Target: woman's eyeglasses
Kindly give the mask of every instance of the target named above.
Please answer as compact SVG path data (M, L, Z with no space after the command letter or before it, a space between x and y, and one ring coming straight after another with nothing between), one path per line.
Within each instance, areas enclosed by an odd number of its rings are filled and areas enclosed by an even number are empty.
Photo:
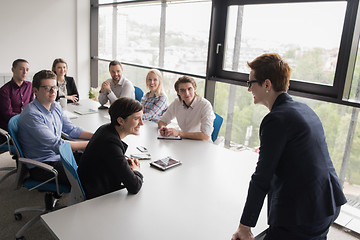
M53 91L55 91L55 93L58 89L58 87L56 86L39 86L43 88L48 92Z
M251 81L247 81L248 88L252 88L251 87L253 83L257 83L261 81L257 80L249 80Z

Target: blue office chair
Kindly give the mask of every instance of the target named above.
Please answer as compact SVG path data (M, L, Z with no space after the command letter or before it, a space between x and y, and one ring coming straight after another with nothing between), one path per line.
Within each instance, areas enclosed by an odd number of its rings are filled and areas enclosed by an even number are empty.
M213 131L211 137L212 141L215 142L218 136L220 128L221 128L223 122L223 118L219 115L217 113L213 113L215 114L215 117L213 125L214 130Z
M69 142L66 142L60 146L59 150L61 158L62 163L64 167L67 177L71 185L71 189L69 201L69 204L73 204L86 200L85 193L83 189L78 175L77 170L78 167L76 162L70 145Z
M16 234L16 239L25 239L23 233L30 227L40 219L40 215L49 212L53 210L57 202L60 198L62 193L70 193L70 187L58 184L57 173L56 169L51 166L47 164L30 159L24 158L23 154L20 147L17 137L19 131L18 126L18 119L20 115L16 115L9 120L8 126L9 132L11 136L12 141L16 151L17 170L16 185L18 189L22 186L26 188L30 191L36 189L42 192L46 192L45 197L45 208L40 206L32 207L26 207L15 210L14 214L15 220L22 220L22 212L29 211L38 211L41 213L34 217L23 226ZM33 165L37 167L41 168L52 173L54 176L44 182L32 179L29 175L26 165Z
M6 131L0 128L0 135L4 136L5 139L6 137L6 142L0 145L0 154L7 152L9 152L14 155L15 153L15 147L9 143L11 143L11 138L10 134ZM9 171L1 178L0 179L0 183L2 182L11 175L16 173L17 169L16 167L2 167L4 168L0 168L0 171Z
M143 91L138 87L134 86L135 90L135 99L139 101L140 103L141 101L142 96L143 98Z

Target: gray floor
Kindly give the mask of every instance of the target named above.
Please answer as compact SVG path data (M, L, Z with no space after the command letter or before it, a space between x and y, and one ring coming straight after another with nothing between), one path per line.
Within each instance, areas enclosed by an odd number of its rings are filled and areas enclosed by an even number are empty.
M36 206L38 205L43 206L43 200L44 194L36 191L32 191L30 192L24 189L14 190L15 175L12 175L0 184L0 211L1 215L0 220L0 240L8 240L15 239L16 232L32 217L37 214L33 212L28 212L23 214L23 219L20 221L15 221L13 213L15 209L27 206ZM39 221L34 225L24 234L27 240L49 240L54 239L45 226ZM328 240L351 240L360 239L360 236L348 231L341 227L335 225L330 228L328 236ZM0 154L0 168L15 166L15 162L11 158L8 153ZM66 196L64 196L59 205L66 205ZM5 175L6 171L0 171L0 178Z

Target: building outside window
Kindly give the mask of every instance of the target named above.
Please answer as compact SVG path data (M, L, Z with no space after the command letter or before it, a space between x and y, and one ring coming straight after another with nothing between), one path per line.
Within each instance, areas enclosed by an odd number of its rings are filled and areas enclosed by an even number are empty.
M351 205L360 208L360 134L358 113L359 109L360 71L359 37L358 26L353 31L355 36L352 45L356 45L355 54L344 54L344 41L348 40L346 23L350 20L347 14L349 6L355 1L321 1L289 3L283 0L279 3L263 4L259 1L254 4L230 5L224 10L226 17L223 24L224 36L214 35L214 23L211 16L214 1L137 1L125 3L101 0L94 8L98 8L98 54L94 59L98 64L98 84L109 78L108 61L116 59L124 63L124 73L134 84L146 91L145 79L148 68L158 68L163 71L165 91L171 103L176 97L173 85L177 78L184 74L193 76L197 82L199 95L204 96L207 91L213 91L213 109L225 119L219 134L223 146L235 150L259 147L258 131L262 119L269 111L264 107L253 104L252 96L245 86L249 71L246 63L265 52L277 52L289 62L293 70L290 88L290 93L296 100L307 103L319 116L323 124L331 157L337 172L344 186L344 191ZM220 58L213 70L207 64L211 63L212 38L221 40L216 46L215 59ZM206 84L206 79L215 81L214 88ZM350 63L345 68L343 62Z

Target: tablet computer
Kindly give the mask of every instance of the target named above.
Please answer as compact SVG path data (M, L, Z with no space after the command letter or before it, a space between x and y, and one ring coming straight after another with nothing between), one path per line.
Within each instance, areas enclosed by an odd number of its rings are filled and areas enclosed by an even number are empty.
M179 136L175 136L177 137L173 136L164 136L158 135L157 139L172 140L180 140L183 139Z
M178 166L182 163L181 162L170 157L166 157L166 158L161 159L151 162L150 165L164 171L168 169L173 167Z

